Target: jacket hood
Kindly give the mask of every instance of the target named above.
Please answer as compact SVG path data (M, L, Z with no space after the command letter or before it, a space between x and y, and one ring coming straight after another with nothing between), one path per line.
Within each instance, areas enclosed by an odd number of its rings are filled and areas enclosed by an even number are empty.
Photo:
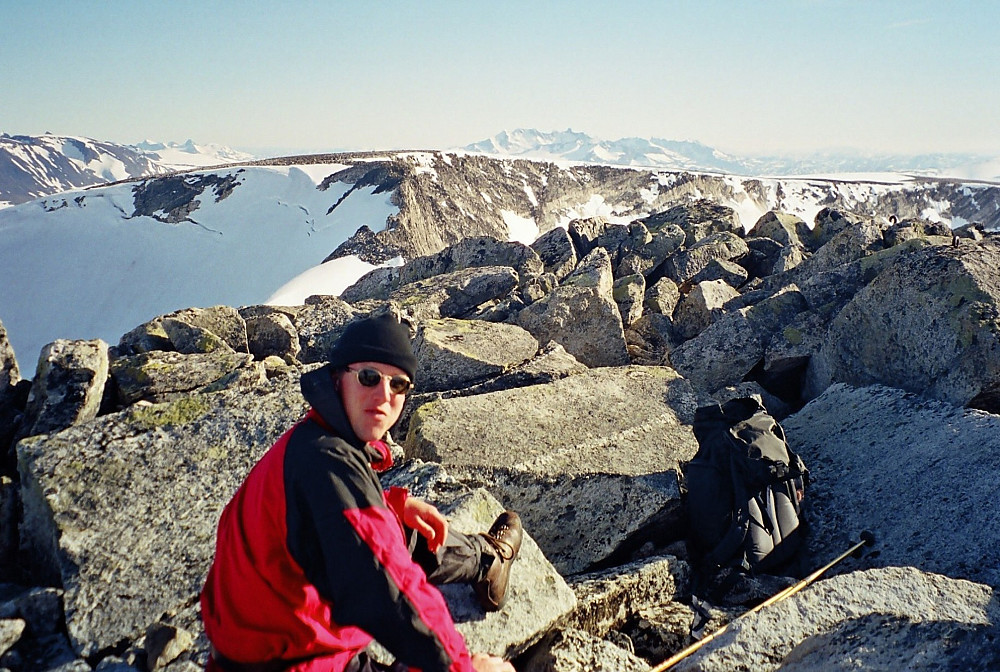
M338 436L352 445L362 449L366 444L355 433L348 419L339 394L335 387L332 376L335 368L329 364L302 375L300 385L303 396L313 409L329 427Z

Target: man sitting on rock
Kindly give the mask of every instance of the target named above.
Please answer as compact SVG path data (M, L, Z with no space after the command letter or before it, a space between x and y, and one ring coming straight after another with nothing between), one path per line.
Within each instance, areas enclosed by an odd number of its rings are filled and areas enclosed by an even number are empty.
M504 511L486 534L468 535L449 530L447 520L430 504L409 496L403 487L383 491L375 472L390 468L393 458L383 438L398 419L417 367L406 327L388 314L351 323L333 346L326 365L302 376L301 389L312 409L263 456L221 514L215 558L201 596L203 623L213 649L208 669L229 672L269 672L273 670L375 672L383 670L514 672L510 663L491 655L470 654L435 583L469 582L486 610L495 611L503 606L511 565L521 546L522 530L518 514ZM374 637L398 660L390 668L371 659L365 650Z

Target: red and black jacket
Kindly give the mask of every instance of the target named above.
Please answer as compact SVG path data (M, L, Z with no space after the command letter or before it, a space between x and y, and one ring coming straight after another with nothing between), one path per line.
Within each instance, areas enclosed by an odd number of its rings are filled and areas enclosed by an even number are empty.
M375 638L402 662L422 671L468 672L473 669L463 638L456 630L441 593L433 587L407 550L401 520L406 491L394 487L384 493L374 469L391 467L391 456L385 444L364 444L352 431L327 367L303 375L302 390L312 409L262 457L222 513L218 529L216 554L200 599L206 634L221 657L240 663L288 662L289 668L301 672L319 670L340 671Z

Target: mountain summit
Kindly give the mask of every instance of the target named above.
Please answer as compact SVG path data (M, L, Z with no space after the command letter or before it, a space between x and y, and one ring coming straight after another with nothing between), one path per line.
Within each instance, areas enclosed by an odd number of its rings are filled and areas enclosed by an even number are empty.
M504 131L491 138L465 146L464 150L490 154L554 160L558 159L591 163L666 168L682 170L701 170L727 172L742 172L746 167L742 161L697 142L668 140L656 138L648 139L633 137L609 141L597 139L571 129L560 132L545 132L532 129L517 129L512 131Z
M197 144L192 139L188 139L183 143L160 143L147 140L133 146L157 164L166 168L179 170L183 169L215 166L230 163L234 163L254 160L256 156L217 144Z
M144 142L137 145L127 145L81 137L46 134L38 136L4 134L0 135L0 207L14 205L65 191L133 178L153 176L186 169L205 167L250 160L254 156L217 145L197 145L191 139L184 144Z

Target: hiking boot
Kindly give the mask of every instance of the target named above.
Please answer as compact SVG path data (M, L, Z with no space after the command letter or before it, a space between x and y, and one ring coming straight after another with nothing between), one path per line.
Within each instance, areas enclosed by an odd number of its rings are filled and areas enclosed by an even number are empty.
M494 556L491 564L484 577L473 586L484 611L499 611L505 602L511 566L520 549L523 533L520 517L515 512L505 511L495 521L487 533L482 534Z

